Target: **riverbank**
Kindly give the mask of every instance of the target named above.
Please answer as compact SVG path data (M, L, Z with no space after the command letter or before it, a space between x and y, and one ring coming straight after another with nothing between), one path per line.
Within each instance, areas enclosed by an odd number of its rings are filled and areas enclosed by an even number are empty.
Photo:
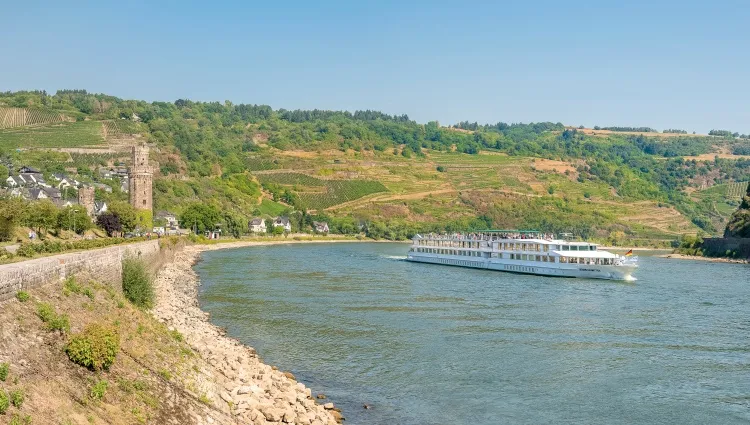
M192 268L204 251L254 246L289 244L358 242L354 240L315 240L309 241L280 240L276 241L242 241L204 245L188 245L175 254L173 261L162 267L155 280L156 302L153 313L156 318L183 335L185 339L212 367L211 377L205 386L212 387L213 391L207 391L206 396L211 403L227 411L235 420L223 423L281 424L285 423L323 425L333 425L342 419L340 412L330 402L320 406L312 396L311 390L295 380L291 373L281 371L261 361L254 350L227 336L224 330L211 324L207 313L200 310L197 297L197 289L200 284L198 277Z
M748 264L748 261L743 259L737 259L718 257L712 257L698 256L688 255L676 253L670 253L668 254L659 255L659 257L673 259L692 260L721 263L729 263L744 264Z

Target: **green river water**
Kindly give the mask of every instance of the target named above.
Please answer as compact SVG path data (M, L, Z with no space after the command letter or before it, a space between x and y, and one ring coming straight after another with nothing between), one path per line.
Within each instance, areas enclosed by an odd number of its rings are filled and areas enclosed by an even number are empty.
M198 299L215 324L226 327L230 335L257 349L264 361L294 373L297 378L341 407L349 424L636 424L750 424L750 265L727 264L643 257L634 282L551 278L405 262L408 245L381 243L339 243L256 247L206 252L195 268L202 281Z

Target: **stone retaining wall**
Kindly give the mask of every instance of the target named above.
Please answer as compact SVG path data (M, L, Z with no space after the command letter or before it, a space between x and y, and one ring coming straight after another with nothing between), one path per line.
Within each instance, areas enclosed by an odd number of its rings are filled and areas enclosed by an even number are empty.
M55 280L62 280L71 275L85 271L96 277L98 281L121 285L122 261L125 256L131 255L144 258L147 262L157 257L160 251L159 240L147 241L79 252L63 254L4 265L0 265L0 301L6 300L14 296L17 291L42 285Z

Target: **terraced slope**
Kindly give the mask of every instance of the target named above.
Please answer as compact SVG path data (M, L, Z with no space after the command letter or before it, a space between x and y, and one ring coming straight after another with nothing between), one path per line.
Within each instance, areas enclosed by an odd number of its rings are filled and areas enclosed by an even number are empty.
M6 107L0 106L0 129L28 126L36 125L49 124L74 121L75 120L62 114L50 111L40 109L22 108Z
M106 142L101 132L102 127L99 121L82 121L80 122L62 122L55 124L9 128L0 130L0 148L11 149L46 148L67 148L88 147L102 145Z

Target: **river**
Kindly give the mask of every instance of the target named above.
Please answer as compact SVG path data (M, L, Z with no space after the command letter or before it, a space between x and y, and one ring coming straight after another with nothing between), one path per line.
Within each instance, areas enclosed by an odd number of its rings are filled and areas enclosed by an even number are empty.
M750 265L713 263L642 256L636 282L552 278L404 262L407 245L384 243L341 243L253 247L205 252L195 268L201 279L199 302L214 323L227 328L228 334L257 349L264 361L294 373L298 379L342 408L348 424L565 424L594 423L619 424L747 424L750 420Z

